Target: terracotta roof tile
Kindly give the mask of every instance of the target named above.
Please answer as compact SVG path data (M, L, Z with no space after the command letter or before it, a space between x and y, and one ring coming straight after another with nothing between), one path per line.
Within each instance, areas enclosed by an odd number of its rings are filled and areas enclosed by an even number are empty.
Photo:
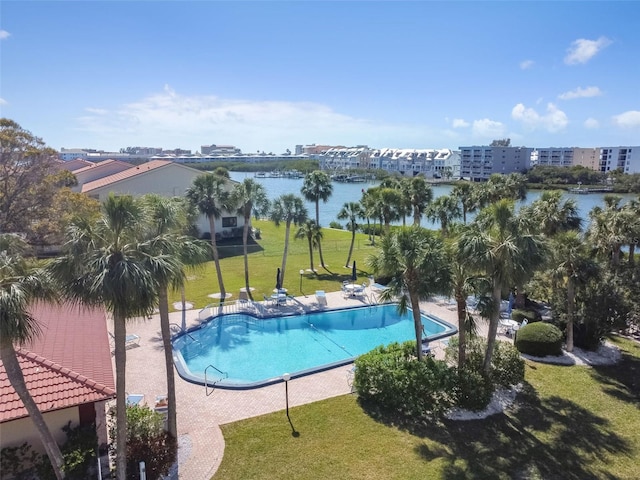
M104 312L96 309L88 309L67 304L61 305L37 304L29 311L40 323L43 333L30 344L17 349L17 355L29 390L41 411L53 410L115 397L115 388L109 343ZM0 422L16 419L28 414L8 380L2 363L0 363Z
M135 167L130 168L109 176L86 183L82 187L82 192L84 193L112 184L122 180L130 178L167 165L173 162L166 160L153 160Z

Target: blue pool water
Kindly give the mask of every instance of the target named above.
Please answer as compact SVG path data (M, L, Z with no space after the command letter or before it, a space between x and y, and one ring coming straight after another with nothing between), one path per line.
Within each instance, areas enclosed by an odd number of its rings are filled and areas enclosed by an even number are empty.
M201 327L174 340L174 355L179 374L190 381L203 383L205 369L212 364L216 369L209 369L207 375L208 383L219 380L216 386L231 388L250 388L278 382L284 372L290 373L294 377L352 362L354 358L380 345L415 339L412 311L400 317L394 304L318 312L301 315L261 319L245 314L225 315L213 318ZM455 328L443 321L423 314L422 320L427 338L432 339L455 334ZM221 380L221 376L216 370L227 373L228 377Z

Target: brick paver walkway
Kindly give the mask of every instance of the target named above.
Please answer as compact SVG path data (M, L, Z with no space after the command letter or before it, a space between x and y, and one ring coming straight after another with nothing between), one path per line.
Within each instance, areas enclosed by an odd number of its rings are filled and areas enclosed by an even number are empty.
M176 374L177 416L180 445L178 478L193 480L209 480L220 465L224 451L224 440L219 425L285 409L284 387L282 383L261 388L241 391L217 389L210 396L206 396L204 386L188 383ZM156 395L166 394L166 379L158 315L148 319L133 321L127 331L141 336L140 345L127 349L127 393L144 394L147 405L153 407ZM291 380L289 384L289 405L295 406L349 393L351 389L347 382L347 373L352 368L350 365ZM457 326L456 313L452 308L429 302L421 306L423 312L430 313ZM370 297L360 298L343 298L341 292L327 292L328 308L355 306L367 302ZM278 308L303 309L317 308L315 295L300 296L287 307L271 307ZM189 310L187 314L187 327L199 324L198 310ZM181 324L182 312L170 313L170 322ZM438 356L442 355L442 349L435 347L435 351ZM109 320L108 329L113 332L113 326Z

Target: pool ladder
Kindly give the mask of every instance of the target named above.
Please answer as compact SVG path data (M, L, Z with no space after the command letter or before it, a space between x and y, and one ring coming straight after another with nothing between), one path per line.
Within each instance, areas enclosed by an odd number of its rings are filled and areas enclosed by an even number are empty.
M223 372L214 366L210 364L206 368L204 372L204 377L205 377L204 381L205 391L206 396L211 395L215 389L215 384L224 379L228 378L228 372ZM210 388L207 376L207 371L211 368L215 370L222 375L222 376L212 383Z

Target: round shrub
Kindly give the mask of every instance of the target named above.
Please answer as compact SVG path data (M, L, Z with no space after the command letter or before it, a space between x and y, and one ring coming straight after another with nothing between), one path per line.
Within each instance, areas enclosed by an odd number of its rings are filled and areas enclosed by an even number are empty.
M491 380L472 368L464 368L459 371L456 379L455 398L455 405L460 408L475 411L480 411L487 407L492 397L494 390Z
M541 315L536 311L532 310L514 309L511 314L511 319L521 324L525 318L529 324L530 323L541 321Z
M558 328L551 324L542 322L537 322L525 326L517 331L515 345L519 352L536 356L557 355L561 355L562 337L562 332Z
M495 384L505 387L509 387L520 383L524 380L525 368L525 364L518 351L513 345L505 342L496 342L492 359L492 378Z

